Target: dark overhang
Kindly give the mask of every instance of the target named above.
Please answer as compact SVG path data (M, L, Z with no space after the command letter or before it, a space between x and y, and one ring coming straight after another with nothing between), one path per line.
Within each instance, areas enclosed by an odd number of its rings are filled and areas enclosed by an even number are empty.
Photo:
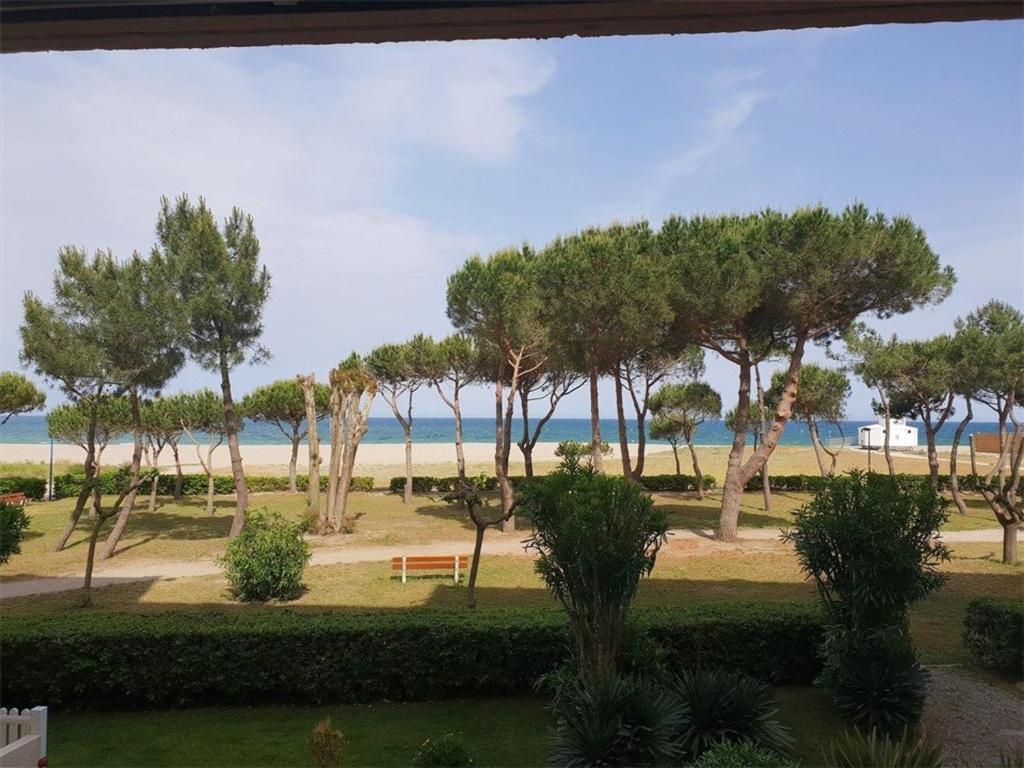
M634 0L453 0L445 1L231 0L205 2L198 0L0 0L0 52L106 49L197 48L244 46L510 38L728 32L850 26L867 24L1014 19L1024 17L1024 3L1020 0Z

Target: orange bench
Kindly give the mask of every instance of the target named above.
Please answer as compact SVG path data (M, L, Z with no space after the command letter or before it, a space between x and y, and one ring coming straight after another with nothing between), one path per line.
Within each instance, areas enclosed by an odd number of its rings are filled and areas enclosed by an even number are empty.
M25 493L21 492L0 494L0 504L9 504L23 506L27 505L27 497Z
M392 558L392 571L400 571L402 583L406 583L408 572L416 570L452 570L454 579L454 583L458 585L460 572L464 572L468 565L468 555L457 555L437 556L431 555L429 556L397 556Z

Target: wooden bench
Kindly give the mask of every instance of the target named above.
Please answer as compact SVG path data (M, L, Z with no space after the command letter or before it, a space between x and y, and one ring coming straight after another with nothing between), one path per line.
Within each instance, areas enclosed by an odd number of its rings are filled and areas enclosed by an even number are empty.
M21 506L25 506L28 500L26 494L22 492L15 492L13 493L0 494L0 504L9 504Z
M392 558L392 571L400 571L402 583L406 583L408 572L416 570L452 570L455 584L459 583L460 572L464 572L468 566L468 555L454 555L440 556L430 555L428 556L397 556Z

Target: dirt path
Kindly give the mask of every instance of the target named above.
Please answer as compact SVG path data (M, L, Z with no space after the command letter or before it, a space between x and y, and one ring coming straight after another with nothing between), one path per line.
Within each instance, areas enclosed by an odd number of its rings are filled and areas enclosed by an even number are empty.
M313 549L311 565L317 566L350 563L385 561L404 554L435 555L470 554L472 547L470 539L434 541L426 544L382 546L324 546ZM94 588L137 581L215 575L222 570L212 558L189 561L150 561L96 568L93 580ZM739 530L739 543L731 545L720 544L715 539L713 530L676 529L670 532L669 552L673 542L700 542L709 547L745 547L760 549L778 540L779 530L772 528L749 528ZM0 582L0 599L73 590L81 587L81 571L72 571L59 575ZM484 555L524 555L522 536L489 535L485 538L483 551ZM942 538L948 543L985 542L1002 542L1001 529L980 529L945 533Z
M1024 700L985 682L955 667L932 667L922 724L930 741L944 746L947 765L978 767L1000 765L1000 755L1024 754Z

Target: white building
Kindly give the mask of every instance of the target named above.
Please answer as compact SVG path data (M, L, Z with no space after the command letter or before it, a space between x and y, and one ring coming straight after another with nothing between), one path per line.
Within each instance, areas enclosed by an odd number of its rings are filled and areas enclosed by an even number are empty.
M890 419L891 430L890 443L891 448L909 448L918 446L918 428L907 425L904 419ZM885 440L885 417L879 419L879 423L860 427L858 431L858 444L860 448L883 449Z

